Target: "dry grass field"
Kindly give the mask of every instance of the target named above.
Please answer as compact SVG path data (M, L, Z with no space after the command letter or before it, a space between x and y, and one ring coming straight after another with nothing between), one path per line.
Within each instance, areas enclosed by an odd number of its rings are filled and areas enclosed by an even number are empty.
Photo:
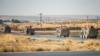
M100 21L96 22L98 21L89 21L88 23L85 21L78 21L74 22L53 22L55 23L51 22L45 22L41 23L40 25L40 23L33 22L25 23L13 23L8 25L14 30L19 30L20 31L24 30L25 26L32 26L34 28L40 28L41 26L41 24L42 24L42 29L43 28L53 28L60 27L62 25L69 27L84 27L88 25L90 26L94 26L96 28L100 28ZM0 26L0 29L3 29L3 26Z
M60 22L50 23L46 22L40 24L38 23L14 23L9 25L13 28L12 29L18 30L22 30L26 27L24 26L32 26L34 28L40 28L41 24L42 24L42 28L51 28L60 27L62 25L69 27L85 27L86 25L93 26L96 28L100 28L100 21L96 22L91 22L90 20L87 24L87 22L83 22L79 21L77 22L73 22L69 23L71 22L66 22L64 23Z
M43 37L42 37L39 39L31 39L30 37L21 35L6 34L0 34L0 52L26 52L41 51L100 51L100 41L94 40L87 40L83 42L81 42L75 41L71 39L63 40L64 41L58 40L50 40Z

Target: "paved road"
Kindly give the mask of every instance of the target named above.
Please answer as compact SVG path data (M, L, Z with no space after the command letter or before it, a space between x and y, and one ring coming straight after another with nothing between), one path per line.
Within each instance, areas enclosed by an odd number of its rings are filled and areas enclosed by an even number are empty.
M39 34L31 35L27 35L24 33L23 32L13 31L12 34L20 35L24 35L29 36L34 39L34 38L37 39L41 38L41 37L53 40L64 40L69 38L67 37L56 37L56 35L43 35ZM77 37L72 37L70 38L78 41L83 41L88 39L84 39ZM100 40L100 38L95 38L97 39L93 39L96 40ZM2 31L1 32L2 34Z
M53 40L64 40L69 38L67 37L57 37L54 35L28 35L32 38L38 39L41 38L45 38ZM75 40L82 41L86 40L87 39L83 39L76 37L70 37L70 38Z
M37 39L41 38L41 37L53 40L64 40L69 38L67 37L56 37L56 35L43 35L39 34L31 35L26 35L25 33L17 32L12 32L13 34L24 35L29 36L34 39L34 38ZM78 41L83 41L88 39L84 39L77 37L70 37L70 38ZM100 40L100 38L95 38L97 39L93 39L96 40Z
M17 53L19 52L9 53L0 53L0 56L100 56L100 51L72 51L74 52L70 51L66 52L68 51L64 52L21 52Z

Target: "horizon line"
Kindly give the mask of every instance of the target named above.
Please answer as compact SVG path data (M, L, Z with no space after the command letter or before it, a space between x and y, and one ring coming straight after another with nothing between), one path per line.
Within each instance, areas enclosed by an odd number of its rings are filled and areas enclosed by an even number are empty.
M41 14L44 16L100 16L100 15L51 15ZM35 15L0 15L1 16L39 16L39 14Z

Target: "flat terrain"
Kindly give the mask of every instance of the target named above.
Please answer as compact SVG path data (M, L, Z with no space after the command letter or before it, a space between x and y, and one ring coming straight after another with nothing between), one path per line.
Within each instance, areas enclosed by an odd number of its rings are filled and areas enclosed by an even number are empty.
M61 51L57 52L26 52L22 53L24 52L19 53L13 52L15 53L0 53L0 56L100 56L100 51L79 51L75 52L77 51L69 52L64 52Z
M100 51L100 43L99 39L84 39L72 37L66 38L62 37L62 38L55 37L51 35L23 35L17 34L18 32L17 33L5 34L1 33L3 34L0 34L0 52L26 52L41 51Z

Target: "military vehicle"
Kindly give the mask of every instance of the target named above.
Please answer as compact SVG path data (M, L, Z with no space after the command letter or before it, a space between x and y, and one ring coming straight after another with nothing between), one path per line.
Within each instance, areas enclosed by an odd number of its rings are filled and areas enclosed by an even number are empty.
M31 27L26 27L26 28L25 30L26 34L30 35L34 35L34 29L30 26Z
M11 31L11 26L10 28L7 24L4 28L4 33L10 33Z
M98 29L97 29L92 26L88 29L87 28L83 28L80 33L80 37L84 39L91 38L97 38L98 34Z
M65 37L69 37L70 32L69 28L65 27L64 26L61 30L61 28L57 28L56 33L58 38L59 37L63 37L61 36Z

